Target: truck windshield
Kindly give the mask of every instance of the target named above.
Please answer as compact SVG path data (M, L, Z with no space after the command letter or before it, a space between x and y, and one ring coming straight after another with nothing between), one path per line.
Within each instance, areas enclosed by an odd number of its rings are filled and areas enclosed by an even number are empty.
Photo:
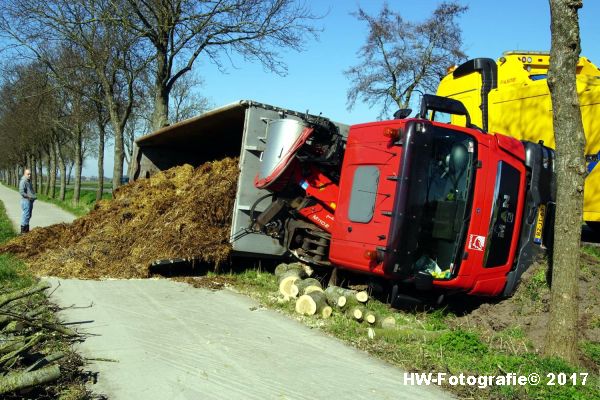
M474 172L473 164L475 149L474 140L467 134L449 129L430 125L424 133L415 133L407 146L406 159L403 168L409 169L402 174L406 178L404 216L397 248L400 266L406 272L427 271L437 278L449 278L453 273L464 247L466 229L470 215L470 203Z

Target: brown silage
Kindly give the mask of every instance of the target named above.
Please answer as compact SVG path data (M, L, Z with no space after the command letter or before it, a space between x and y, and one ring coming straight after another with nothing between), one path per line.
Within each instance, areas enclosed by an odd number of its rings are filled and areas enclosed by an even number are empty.
M231 220L238 175L237 159L227 158L218 161L207 163L195 169L189 165L180 166L158 173L150 178L137 181L118 189L113 200L100 201L89 214L70 223L35 229L26 235L20 236L0 247L0 252L10 252L25 260L32 271L38 275L85 278L139 278L148 276L148 264L157 259L180 257L194 257L217 267L229 257L231 249L229 242Z

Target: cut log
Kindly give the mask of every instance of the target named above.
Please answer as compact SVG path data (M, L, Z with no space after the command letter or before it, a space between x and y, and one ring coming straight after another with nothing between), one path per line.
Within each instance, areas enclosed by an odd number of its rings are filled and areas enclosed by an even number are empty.
M332 307L328 305L327 305L325 306L324 306L320 313L320 316L324 319L330 318L331 314L332 316L333 311Z
M289 264L285 263L281 263L275 268L274 275L278 278L283 274L288 271L293 270L299 270L303 272L299 275L308 276L312 275L313 270L305 264L297 263L291 263Z
M364 291L358 291L360 292L356 292L355 297L358 301L362 303L366 303L368 301L369 297L368 292Z
M36 371L13 373L0 377L0 394L4 394L27 388L33 387L39 385L48 383L57 380L60 376L60 369L58 365L51 365Z
M324 293L326 297L329 304L333 307L339 308L343 308L347 304L347 300L346 296L340 294L335 290L336 286L330 286L325 289Z
M375 324L378 328L387 329L391 329L395 327L396 325L396 321L394 317L392 316L389 316L385 317L380 317L376 320Z
M378 319L379 319L375 312L374 312L370 310L366 310L363 316L363 320L371 325L375 324Z
M42 339L43 335L39 333L37 333L24 345L19 348L4 355L0 359L0 365L3 365L8 362L15 357L19 356L22 353L26 351L30 348L34 346Z
M279 292L283 295L289 297L296 297L298 294L298 287L294 283L299 280L305 277L305 273L303 269L290 269L280 274L278 278L278 282Z
M24 340L26 338L23 336L15 336L15 337L8 340L0 346L0 354L4 354L12 352L22 347L26 344Z
M323 292L322 286L318 280L313 278L309 278L305 279L299 280L294 283L298 289L298 294L301 295L308 294L317 291Z
M286 264L282 263L277 266L275 270L275 275L278 279L278 285L279 291L283 296L289 298L298 296L298 288L294 284L297 280L302 279L307 277L307 273L303 265L299 263Z
M32 295L33 294L47 289L52 286L47 282L41 282L35 286L30 288L14 291L0 296L0 307L1 307L15 300Z
M57 352L52 354L51 354L37 361L26 369L25 371L28 372L36 370L46 366L47 365L53 362L63 358L67 355L63 352Z
M364 312L365 310L363 306L353 306L348 309L347 314L349 317L354 319L360 322L361 321L363 320Z
M354 290L338 287L340 286L329 286L333 292L341 296L345 296L348 300L352 299L356 299L359 303L364 303L368 301L368 294L366 291L362 291L358 292Z
M300 296L296 302L296 312L303 315L314 315L318 313L321 315L322 312L325 307L328 307L325 295L321 292L316 291L318 292L314 292ZM332 314L330 312L328 316ZM327 311L325 314L329 313Z

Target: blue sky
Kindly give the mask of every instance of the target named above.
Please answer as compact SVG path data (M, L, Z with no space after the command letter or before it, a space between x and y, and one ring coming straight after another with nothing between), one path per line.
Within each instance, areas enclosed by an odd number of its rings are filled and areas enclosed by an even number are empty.
M333 120L351 124L376 120L379 111L358 103L351 112L346 109L346 94L350 84L342 72L358 62L356 54L364 42L367 27L350 14L360 5L372 14L378 12L384 2L379 0L308 0L316 14L328 14L319 23L323 29L319 40L307 44L304 53L283 52L283 58L288 66L288 74L283 77L264 71L260 64L247 63L238 58L233 58L235 66L227 66L227 73L222 73L210 62L203 60L195 65L194 73L206 81L199 91L216 107L243 99L248 99L299 111L309 110L313 114L321 113ZM460 19L463 35L464 49L469 58L482 57L498 58L505 50L550 50L550 18L548 0L465 0L459 2L470 7ZM584 0L584 6L579 12L580 19L582 54L600 67L600 44L595 40L600 40L600 0ZM387 4L399 11L406 20L420 21L428 17L440 0L389 0ZM96 161L91 159L86 162L83 175L94 175ZM105 171L112 172L112 148L108 148Z

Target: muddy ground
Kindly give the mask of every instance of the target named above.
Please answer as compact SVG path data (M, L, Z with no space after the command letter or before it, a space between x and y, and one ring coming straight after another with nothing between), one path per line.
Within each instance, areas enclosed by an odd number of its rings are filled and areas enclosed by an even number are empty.
M542 352L547 330L550 299L550 289L547 283L548 273L547 262L541 261L532 266L523 276L521 282L514 295L510 298L497 301L489 301L474 305L455 320L456 325L467 328L476 327L490 338L495 334L512 329L521 329L525 335L521 343L527 346L532 346L534 352ZM582 252L582 262L579 279L579 340L600 343L600 258ZM582 356L582 362L595 368L593 364Z

